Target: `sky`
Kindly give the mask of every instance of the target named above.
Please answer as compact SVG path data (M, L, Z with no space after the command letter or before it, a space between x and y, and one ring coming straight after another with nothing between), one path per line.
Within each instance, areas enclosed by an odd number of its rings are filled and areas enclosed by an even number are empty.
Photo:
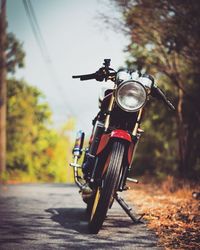
M104 58L110 58L112 66L115 70L124 65L126 55L123 51L128 43L128 38L119 30L108 29L100 16L100 13L110 16L118 17L113 8L109 7L109 1L99 0L31 0L32 5L44 40L48 51L48 60L43 57L35 38L28 18L22 0L7 0L7 9L8 31L13 32L22 43L26 53L25 64L25 68L17 70L16 77L20 79L22 78L32 85L36 86L45 94L46 100L49 104L53 112L53 119L55 127L58 127L65 123L70 116L76 117L77 125L77 129L82 129L88 134L92 127L91 122L98 111L98 96L101 88L105 85L109 87L109 83L103 84L92 80L83 82L72 79L72 75L93 73L101 67Z

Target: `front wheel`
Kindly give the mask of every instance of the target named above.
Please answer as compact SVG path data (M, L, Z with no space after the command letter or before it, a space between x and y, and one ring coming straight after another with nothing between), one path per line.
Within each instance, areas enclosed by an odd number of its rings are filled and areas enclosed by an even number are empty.
M118 187L120 174L122 168L122 164L125 148L125 144L121 141L115 141L112 146L112 148L111 152L108 156L107 160L103 169L104 169L105 173L102 184L102 187L98 187L95 195L93 205L91 210L91 214L89 224L89 231L96 234L98 233L104 221L109 207L114 198L114 196L116 192Z

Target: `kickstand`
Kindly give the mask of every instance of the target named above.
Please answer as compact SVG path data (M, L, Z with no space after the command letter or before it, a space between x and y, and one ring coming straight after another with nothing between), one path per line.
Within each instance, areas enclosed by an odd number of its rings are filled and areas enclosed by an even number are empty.
M131 212L132 208L129 207L121 197L120 198L116 192L115 198L116 200L126 213L132 220L135 224L144 223L141 220L145 214L140 215L139 219L138 217L137 219Z

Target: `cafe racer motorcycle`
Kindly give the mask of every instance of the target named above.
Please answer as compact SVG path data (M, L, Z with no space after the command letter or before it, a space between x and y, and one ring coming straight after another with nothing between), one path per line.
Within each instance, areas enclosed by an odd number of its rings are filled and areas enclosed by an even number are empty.
M129 172L133 164L135 150L142 132L140 126L143 115L143 111L150 95L161 100L171 109L175 109L171 102L166 97L162 90L157 87L152 76L135 72L130 72L127 70L121 70L117 72L110 67L110 59L104 59L103 65L97 72L90 74L73 76L73 78L78 78L82 81L94 79L99 82L111 80L114 84L114 88L106 90L103 98L100 102L100 110L93 122L93 130L90 138L88 147L83 149L84 137L84 133L81 131L78 132L73 151L74 161L70 164L74 169L74 176L76 184L80 187L80 192L84 201L87 203L87 210L89 214L89 222L88 226L91 233L98 233L101 228L106 216L108 209L112 207L114 200L116 200L134 222L138 222L140 218L138 219L134 216L129 207L122 198L119 197L118 193L127 189L126 182L128 180L137 183L137 180L128 177ZM81 165L77 163L84 151L83 163ZM80 175L78 170L80 167L83 173Z

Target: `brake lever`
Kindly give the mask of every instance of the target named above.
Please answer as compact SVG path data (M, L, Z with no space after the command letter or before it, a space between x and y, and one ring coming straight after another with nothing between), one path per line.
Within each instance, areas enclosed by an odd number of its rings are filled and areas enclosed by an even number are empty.
M106 71L105 67L100 68L98 71L95 72L95 79L98 81L102 82L106 77Z

